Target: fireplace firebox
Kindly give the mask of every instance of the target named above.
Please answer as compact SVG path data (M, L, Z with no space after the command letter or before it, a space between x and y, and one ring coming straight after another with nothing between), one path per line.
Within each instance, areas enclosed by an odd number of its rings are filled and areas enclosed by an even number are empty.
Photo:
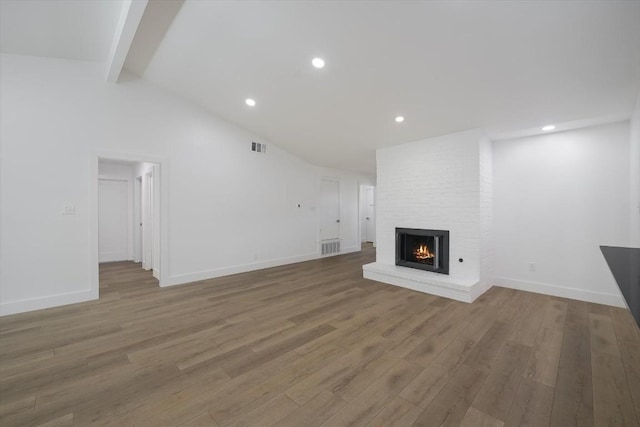
M396 265L401 266L425 270L449 275L449 231L439 230L396 228Z

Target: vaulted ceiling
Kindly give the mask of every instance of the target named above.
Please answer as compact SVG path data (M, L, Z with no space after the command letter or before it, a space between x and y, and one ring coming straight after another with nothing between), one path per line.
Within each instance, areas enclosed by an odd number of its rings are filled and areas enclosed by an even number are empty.
M0 49L2 53L55 57L74 60L105 61L112 44L117 23L122 10L123 0L80 1L76 0L0 0Z
M525 132L536 132L545 124L590 123L629 116L640 88L640 1L549 2L545 1L263 1L149 0L125 59L124 69L177 95L184 97L316 164L364 172L375 172L375 148L478 127L483 128L491 137L500 138ZM106 34L115 30L121 4L112 0L22 2L2 0L1 51L6 52L91 60L106 60L111 40L105 41ZM318 70L310 64L314 56L324 58L327 66ZM244 104L247 97L256 100L254 108ZM406 118L401 124L393 120L399 114Z

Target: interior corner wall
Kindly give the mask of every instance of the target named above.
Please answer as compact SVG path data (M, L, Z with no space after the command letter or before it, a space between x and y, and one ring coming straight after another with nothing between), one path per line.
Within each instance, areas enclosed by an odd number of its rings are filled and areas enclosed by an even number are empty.
M494 274L494 265L495 257L494 250L493 223L493 148L492 141L485 137L480 139L479 148L479 224L480 242L479 247L480 269L480 280L487 289L492 286Z
M599 245L627 246L629 239L629 121L493 143L494 194L495 282L499 285L604 304L625 306L621 294L600 250Z
M629 234L630 238L629 246L633 247L640 248L640 92L637 98L635 109L630 120L630 153L629 157L630 175L630 230Z
M86 62L2 54L0 61L0 162L0 314L8 314L91 299L90 231L91 153L97 151L124 153L167 159L168 165L168 195L169 246L162 249L169 259L163 275L171 285L314 258L318 256L317 211L319 177L330 173L341 181L341 237L346 248L358 249L358 183L366 183L369 178L340 171L324 170L299 159L259 136L233 125L186 101L168 94L141 80L129 79L116 85L105 81L103 64ZM266 143L270 146L266 155L250 151L251 140ZM62 216L62 208L68 205L76 206L76 215Z

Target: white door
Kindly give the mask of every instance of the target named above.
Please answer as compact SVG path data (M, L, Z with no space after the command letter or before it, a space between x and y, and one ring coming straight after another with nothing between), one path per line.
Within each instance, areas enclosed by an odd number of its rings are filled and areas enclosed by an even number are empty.
M129 260L128 247L128 212L129 208L128 193L128 182L125 180L99 180L99 252L99 262L108 262Z
M153 234L154 226L153 221L154 217L153 212L154 205L153 186L153 173L151 171L145 174L142 186L143 191L142 204L142 263L145 270L153 269Z
M365 191L365 233L366 235L365 240L368 242L375 242L375 191L374 187L367 187Z
M339 239L340 233L340 192L339 181L328 179L321 179L320 184L320 241L324 240Z
M142 261L142 202L143 197L142 186L142 177L137 177L135 181L134 194L134 261L138 263Z

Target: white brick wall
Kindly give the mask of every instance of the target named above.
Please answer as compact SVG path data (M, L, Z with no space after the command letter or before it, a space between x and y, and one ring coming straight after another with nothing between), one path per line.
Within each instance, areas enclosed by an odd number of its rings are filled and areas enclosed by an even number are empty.
M395 265L395 227L450 230L450 275L452 279L488 281L491 274L491 232L492 214L491 205L492 195L491 144L480 130L472 130L377 150L377 262L388 265ZM463 257L463 264L457 261Z
M479 216L480 238L479 254L480 260L480 280L487 288L491 286L494 273L494 252L493 229L493 191L492 142L485 137L480 140L479 149Z

